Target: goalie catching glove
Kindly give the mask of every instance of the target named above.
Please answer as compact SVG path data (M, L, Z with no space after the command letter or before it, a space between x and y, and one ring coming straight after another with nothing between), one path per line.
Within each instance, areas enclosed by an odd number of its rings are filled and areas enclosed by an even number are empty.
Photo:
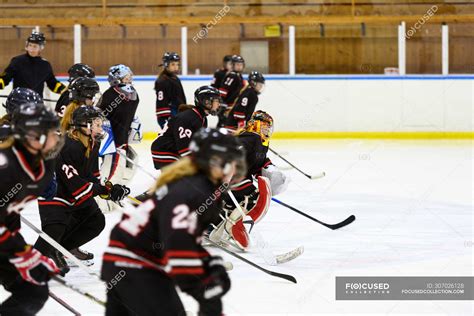
M100 195L101 198L107 200L111 200L114 202L119 202L121 201L129 195L131 191L130 190L127 186L118 184L113 184L109 181L105 181L105 187L107 188L108 192Z
M51 274L56 274L60 272L59 268L56 265L53 260L43 255L37 250L30 245L27 245L24 251L20 253L16 253L14 257L9 259L10 263L13 264L23 279L26 281L36 285L45 285L50 278Z
M263 176L269 179L272 193L273 196L277 195L285 191L286 191L287 188L290 181L290 177L289 177L282 172L273 165L269 164L266 168L262 169L262 176Z

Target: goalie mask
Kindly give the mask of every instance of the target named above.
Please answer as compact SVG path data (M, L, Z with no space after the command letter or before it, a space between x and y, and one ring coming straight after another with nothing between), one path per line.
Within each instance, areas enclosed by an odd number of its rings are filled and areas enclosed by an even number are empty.
M273 133L273 118L267 113L260 110L253 113L251 118L248 122L246 127L246 131L255 133L261 136L262 140L266 143L270 139Z

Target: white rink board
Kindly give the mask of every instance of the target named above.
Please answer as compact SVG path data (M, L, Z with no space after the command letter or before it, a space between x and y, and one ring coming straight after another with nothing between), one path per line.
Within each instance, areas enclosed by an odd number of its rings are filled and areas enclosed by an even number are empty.
M409 76L403 77L369 76L282 76L272 75L267 78L265 90L261 96L258 108L268 111L275 119L275 130L279 132L405 132L411 131L436 132L468 132L474 130L474 76ZM145 132L155 132L159 130L156 121L155 111L154 76L135 76L135 84L141 99L138 110ZM185 76L182 81L188 103L193 103L193 93L197 87L210 83L211 76ZM102 92L109 87L105 77L98 77ZM57 95L49 96L56 99Z

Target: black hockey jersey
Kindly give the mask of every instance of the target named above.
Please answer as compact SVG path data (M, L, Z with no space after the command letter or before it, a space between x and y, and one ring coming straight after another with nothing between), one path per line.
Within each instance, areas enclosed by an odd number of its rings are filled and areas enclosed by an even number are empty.
M15 144L13 147L0 150L0 176L2 180L0 186L0 256L11 256L17 252L23 251L26 243L19 231L21 226L19 213L23 208L25 203L35 199L43 193L50 183L53 177L54 167L54 160L45 161L31 154L20 144Z
M13 88L22 87L31 89L37 92L42 97L45 82L50 90L55 93L62 93L66 88L66 86L58 81L55 77L50 63L45 59L40 56L32 57L27 53L14 57L11 62L0 76L0 89L2 89L9 84L13 78Z
M100 143L96 143L90 148L89 157L86 157L87 148L79 141L66 136L65 144L56 160L57 194L52 200L40 200L39 203L41 206L52 205L56 205L68 207L83 205L91 201L92 198L100 194L105 194L109 191L104 186L100 184L99 178L100 176L98 158L98 154Z
M258 94L252 86L247 85L238 98L234 105L231 109L224 123L224 128L235 131L239 127L243 127L250 118L255 110L256 106L258 102Z
M182 290L191 289L200 276L204 275L203 259L211 255L201 246L201 237L203 233L211 223L215 224L220 221L219 215L220 211L222 190L201 173L193 176L184 177L159 189L154 195L136 208L125 209L121 222L114 227L111 233L109 245L106 249L102 259L107 262L113 262L116 266L143 269L154 269L165 273L176 281Z
M175 75L165 71L160 74L160 75L155 82L156 104L156 113L157 119L166 119L172 116L172 108L175 114L180 104L186 104L186 99L185 95L180 79Z
M224 78L219 88L219 91L224 103L228 105L228 106L232 106L236 100L245 84L244 80L241 73L231 71Z
M271 160L267 157L268 149L268 144L263 144L261 136L255 133L246 131L238 135L238 138L244 147L246 152L246 160L248 169L247 178L251 178L253 176L260 176L263 168L267 167L268 165L272 164Z
M110 122L114 136L114 140L116 147L128 144L128 136L131 124L135 115L139 101L139 98L137 94L135 101L130 99L121 91L119 87L111 87L106 90L102 96L100 107L103 113Z
M169 120L164 129L152 144L151 148L153 160L156 163L168 163L176 161L180 158L190 154L189 145L193 134L202 127L207 127L207 117L205 113L201 108L193 107L193 108L185 110Z
M221 68L215 71L213 79L210 85L218 89L221 87L223 79L227 74L228 73L227 69Z

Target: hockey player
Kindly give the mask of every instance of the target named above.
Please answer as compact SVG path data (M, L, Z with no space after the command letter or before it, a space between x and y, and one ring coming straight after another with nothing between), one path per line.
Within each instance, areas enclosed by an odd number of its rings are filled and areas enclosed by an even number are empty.
M50 63L39 55L44 48L45 42L45 38L43 34L33 30L31 34L27 39L25 48L26 53L13 58L3 73L0 74L0 89L4 89L13 79L13 88L22 87L31 89L35 91L41 96L43 96L44 83L46 83L48 87L52 92L60 94L66 90L66 86L59 82L55 77Z
M273 132L273 120L271 116L263 111L257 111L252 116L245 129L237 137L243 145L246 152L246 160L248 168L248 172L246 178L242 181L231 186L231 190L244 211L245 215L250 216L255 223L258 223L267 213L272 195L278 195L286 189L290 179L273 165L267 155L270 138ZM246 250L249 244L249 236L240 211L236 207L228 196L224 200L225 204L224 208L226 212L225 216L227 219L221 223L210 233L210 239L216 242L229 242L241 250ZM258 184L254 185L254 178Z
M177 161L180 157L184 157L190 154L189 144L194 133L199 129L203 127L207 127L207 115L216 115L220 105L221 100L218 90L210 86L202 86L195 91L194 96L194 100L195 106L180 113L169 121L163 130L152 144L151 149L155 168L160 169L164 166Z
M68 82L70 87L74 80L80 77L84 77L94 79L95 77L95 73L93 69L89 66L85 64L81 63L77 63L69 68L68 73L69 77ZM62 93L58 100L56 104L55 111L57 112L59 117L63 117L65 109L70 102L70 98L69 97L70 93L69 88Z
M19 87L12 90L8 96L5 103L3 105L6 111L6 114L1 120L6 123L10 122L11 116L15 109L19 108L21 104L28 103L43 103L41 96L36 92L28 88Z
M248 77L248 84L239 96L235 104L230 110L226 117L224 125L225 128L232 132L234 132L245 127L246 123L250 118L255 110L256 106L258 102L258 95L264 90L265 79L262 74L256 71L252 71Z
M109 244L103 256L102 277L108 284L106 315L186 315L185 311L174 285L179 286L182 291L192 296L199 304L199 315L214 316L222 316L222 305L221 298L230 288L230 282L221 257L211 255L201 245L200 240L203 232L209 224L218 222L222 196L231 178L245 174L244 155L242 148L236 139L224 130L210 129L202 129L195 133L190 145L191 151L189 156L165 168L152 190L152 197L144 202L137 208L126 209L121 222L112 230ZM118 274L120 281L115 281Z
M231 71L232 65L231 61L232 59L232 55L225 55L223 59L223 63L222 67L217 70L214 74L214 76L211 85L217 89L219 89L221 86L222 81L227 74Z
M72 116L73 112L82 105L92 106L98 101L98 97L100 92L98 83L94 79L85 77L79 77L70 84L69 89L70 95L69 93L70 104L67 106L65 111L61 120L61 132L65 134L68 131L71 124Z
M104 185L99 182L98 150L103 132L102 128L103 120L100 110L94 107L84 105L75 110L72 117L71 127L67 133L65 144L56 160L56 175L58 183L57 195L52 200L39 200L39 209L42 228L44 232L57 241L67 250L76 249L99 235L105 225L105 219L93 197L99 195L103 198L118 202L125 198L130 192L129 188L118 184L113 185L109 182ZM39 238L35 245L37 249L54 260L56 264L67 272L67 265L62 255L43 240Z
M164 67L155 82L156 102L156 115L159 126L163 129L166 122L172 117L177 116L179 105L186 104L186 97L180 80L178 77L180 65L180 56L174 52L166 52L162 58L163 64L159 65Z
M22 103L16 107L11 118L11 134L0 146L0 173L1 181L0 188L2 199L0 203L0 283L12 295L0 303L0 315L36 315L44 305L48 297L48 282L50 275L60 272L54 262L26 243L20 232L20 212L26 203L37 198L51 181L54 167L54 161L44 159L45 156L50 156L57 147L59 137L56 131L59 124L58 118L52 111L48 111L42 103Z
M127 161L124 155L132 160L136 160L137 154L129 144L129 135L131 132L131 123L138 119L135 115L139 101L138 94L132 84L132 78L133 74L130 68L122 64L112 66L109 70L108 79L110 84L110 88L104 92L99 107L102 111L103 115L110 121L111 129L115 146L115 152L104 155L103 162L101 168L101 175L102 181L109 181L119 184L127 184L132 177L135 169L134 164ZM116 204L108 202L106 207L101 205L104 210L111 211L115 208Z
M232 66L232 70L225 76L220 85L219 90L221 96L223 100L223 104L219 112L219 119L218 126L223 126L225 121L225 112L229 109L233 107L237 98L241 92L245 85L242 73L245 67L245 62L243 58L239 55L233 55L231 61Z

